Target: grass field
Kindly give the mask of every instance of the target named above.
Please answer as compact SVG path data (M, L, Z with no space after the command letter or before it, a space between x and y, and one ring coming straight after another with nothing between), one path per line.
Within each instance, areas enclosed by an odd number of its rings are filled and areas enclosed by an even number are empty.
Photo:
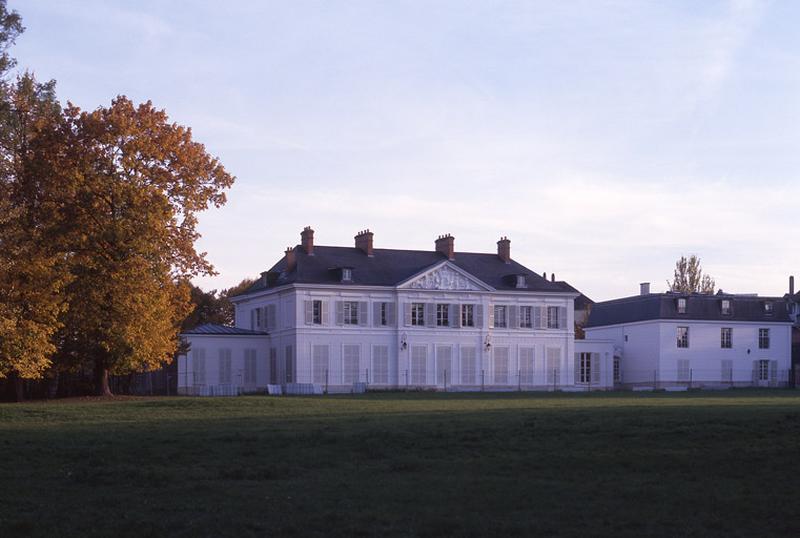
M401 393L299 398L249 397L217 399L167 398L46 402L0 405L0 536L261 536L478 535L759 536L800 534L800 393L792 391L741 391L712 393L476 394Z

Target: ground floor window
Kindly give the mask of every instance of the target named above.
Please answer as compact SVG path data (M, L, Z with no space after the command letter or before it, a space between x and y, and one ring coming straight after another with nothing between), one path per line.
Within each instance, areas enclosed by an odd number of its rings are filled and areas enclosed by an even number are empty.
M721 380L727 382L733 382L733 361L729 359L721 360Z
M476 347L462 347L460 351L461 367L461 383L465 385L472 385L476 384L477 371L476 364Z
M343 382L346 384L354 383L359 381L360 345L343 345Z
M256 385L256 349L244 349L244 385Z
M278 369L277 348L272 347L269 351L269 376L270 384L278 384Z
M329 349L327 345L314 345L312 349L312 369L313 367L312 377L313 383L322 384L326 384L328 380L327 378L329 367Z
M549 383L557 383L560 377L561 348L546 348L546 377Z
M520 347L519 352L519 367L520 383L526 385L532 385L534 382L534 347Z
M691 380L691 372L690 363L688 359L682 359L677 361L677 380L683 382L687 382Z
M436 351L436 359L437 381L437 385L443 385L447 383L452 384L453 375L452 368L452 346L437 346Z
M372 375L374 384L389 384L388 368L389 359L388 354L388 346L373 346L373 358L372 363L373 373Z
M620 366L621 366L619 357L614 357L613 362L613 380L615 384L621 382L621 371Z
M415 385L424 385L427 381L427 346L413 346L411 352L411 383Z
M769 366L770 360L758 360L758 381L769 381Z
M509 384L509 348L505 347L499 347L494 349L494 383L499 384Z
M580 353L576 353L576 362L575 366L576 370L576 383L591 383L592 377L592 353L582 352Z
M219 375L219 384L231 384L231 349L219 349L219 367L218 371Z
M193 383L197 385L204 385L206 382L205 353L205 349L202 348L192 349L193 375Z
M291 345L287 345L285 348L285 378L287 383L294 383L294 362L293 349Z

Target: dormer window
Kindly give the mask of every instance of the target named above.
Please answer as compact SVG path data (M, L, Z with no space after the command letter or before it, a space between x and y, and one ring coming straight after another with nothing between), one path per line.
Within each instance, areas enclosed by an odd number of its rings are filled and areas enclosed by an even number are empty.
M526 288L526 276L524 275L516 275L516 288Z
M687 301L686 298L679 298L677 301L677 309L679 314L685 314L686 312Z
M722 315L730 315L731 313L731 301L729 300L722 300L721 303L721 311Z
M764 310L767 315L769 315L773 313L773 303L771 302L765 302L764 305Z
M351 282L352 280L352 269L347 267L341 269L341 281L344 282Z

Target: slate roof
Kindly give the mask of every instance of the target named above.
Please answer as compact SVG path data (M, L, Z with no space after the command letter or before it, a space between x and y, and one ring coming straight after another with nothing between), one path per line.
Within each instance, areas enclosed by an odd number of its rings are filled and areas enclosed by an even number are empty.
M231 335L254 336L264 336L269 334L266 332L256 331L224 325L212 324L204 324L192 329L184 331L180 334L189 335Z
M739 321L760 322L791 322L788 312L788 302L783 298L718 294L712 295L698 294L661 293L636 296L595 303L592 308L586 327L589 328L651 320ZM731 314L722 315L721 302L724 298L731 301ZM686 314L678 313L677 298L687 298ZM768 313L764 306L766 302L771 302L773 306L772 313Z
M384 286L395 286L447 259L444 254L434 251L401 250L395 249L374 249L372 258L356 247L315 246L313 255L309 255L299 246L295 246L296 269L286 274L286 258L282 258L268 271L274 278L267 287L262 278L244 293L248 294L264 289L294 283ZM538 292L580 293L565 282L551 282L513 260L507 265L494 254L457 252L451 263L483 282L498 290ZM352 267L352 283L341 283L339 274L335 268ZM515 287L515 277L518 273L526 276L527 288L519 289Z

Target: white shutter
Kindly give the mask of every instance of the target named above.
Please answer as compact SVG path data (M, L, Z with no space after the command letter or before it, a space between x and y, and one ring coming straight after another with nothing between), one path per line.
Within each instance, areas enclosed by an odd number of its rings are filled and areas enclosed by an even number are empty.
M270 304L267 308L267 328L273 330L277 327L276 312L277 309L275 304Z
M368 302L359 302L358 313L358 321L359 325L364 326L368 325Z
M206 381L205 372L205 349L202 348L192 349L194 377L194 384L199 384L204 385Z
M449 311L450 325L455 328L459 328L461 326L460 305L456 304L450 304Z
M518 323L518 305L509 305L507 308L507 320L506 326L511 329L515 329L519 328Z
M483 305L481 304L476 304L474 312L474 323L476 327L481 328L484 326Z
M382 302L372 302L373 308L373 326L377 327L381 325L381 314Z
M251 330L256 330L256 311L257 310L253 309L250 311L251 315L251 320L250 326L251 324Z
M404 325L406 326L410 326L412 321L411 312L412 304L408 302L404 302L406 303L403 303L404 313Z
M433 303L426 303L424 308L425 312L425 325L431 327L436 327L436 305Z
M769 365L769 378L771 386L776 386L778 379L778 360L770 360Z
M590 366L591 370L591 379L593 384L599 384L601 381L601 374L600 353L591 353L591 362Z
M344 307L342 301L336 301L336 325L344 325Z
M313 301L309 300L304 301L305 322L307 325L313 323Z
M752 378L752 382L755 384L759 381L759 361L757 360L753 360Z
M534 306L532 310L534 318L533 323L534 329L540 329L543 327L542 322L542 307L538 306Z
M566 307L558 307L558 313L559 317L558 319L559 329L567 329L567 311Z
M395 326L396 322L396 303L386 303L386 321L388 326Z
M490 305L488 311L488 327L490 328L494 328L495 319L495 307L494 305Z
M322 300L322 325L329 325L329 304L327 300Z
M574 353L574 381L576 384L581 383L580 370L581 364L581 353Z

